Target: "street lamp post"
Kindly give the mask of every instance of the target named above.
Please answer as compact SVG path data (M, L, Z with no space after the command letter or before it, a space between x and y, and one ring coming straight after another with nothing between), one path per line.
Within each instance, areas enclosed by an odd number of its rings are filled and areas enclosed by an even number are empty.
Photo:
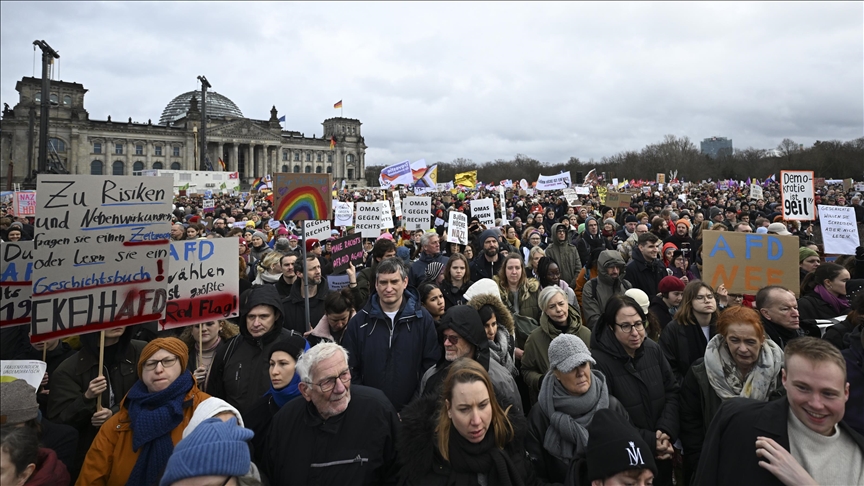
M204 75L197 78L201 83L201 127L199 131L199 140L200 146L199 153L200 157L199 166L202 171L210 170L207 163L207 141L206 137L207 121L207 104L206 97L207 89L212 87Z

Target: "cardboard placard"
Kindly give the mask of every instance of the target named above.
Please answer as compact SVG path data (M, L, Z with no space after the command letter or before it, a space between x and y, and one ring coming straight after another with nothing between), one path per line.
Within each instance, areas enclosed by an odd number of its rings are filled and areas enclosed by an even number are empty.
M36 216L36 191L20 191L15 193L14 202L14 214L17 216Z
M798 251L799 239L795 236L788 236L748 233L705 231L703 235L703 280L715 289L722 283L731 294L754 294L767 285L781 285L792 291L797 295L800 293Z
M450 243L457 243L463 245L468 245L468 219L466 214L456 211L450 211L446 241Z
M202 239L171 242L167 281L168 299L165 318L159 322L162 329L169 329L239 316L239 267L234 263L237 257L237 243L232 239Z
M362 235L354 234L350 234L336 240L331 245L333 269L333 273L340 273L349 268L349 263L354 263L356 265L363 262L364 258L363 254Z
M204 199L202 203L202 209L211 209L215 207L215 203L213 199Z
M303 221L304 233L307 240L312 239L316 239L323 244L323 241L331 237L331 229L329 220L309 220Z
M402 204L401 197L398 190L394 190L392 196L394 208L395 216L400 219L403 215L402 208Z
M758 200L763 198L763 191L761 186L757 184L751 184L750 186L749 199Z
M374 203L357 203L356 208L355 229L361 233L362 237L367 238L376 238L381 234L380 230L381 226L380 221L381 212L378 206Z
M567 202L569 207L576 207L581 206L581 202L578 194L575 189L568 188L563 190L563 194Z
M629 207L631 200L632 195L628 193L621 193L614 191L609 191L606 196L606 200L605 204L612 208L625 208Z
M403 215L403 224L405 229L410 231L417 230L426 230L430 229L431 219L431 197L406 197L404 202Z
M839 255L855 255L856 249L859 244L859 237L854 208L850 206L845 207L825 205L818 205L818 211L822 234L825 253Z
M665 182L665 173L659 172L661 173L656 173L655 182L659 184L664 184Z
M476 199L470 203L470 209L472 217L478 218L481 224L485 225L488 228L495 225L494 216L494 206L492 198Z
M390 229L394 228L393 215L391 209L389 200L383 200L374 202L379 209L380 213L380 228L385 229Z
M33 252L34 245L32 241L18 241L16 242L0 242L0 327L31 324L30 312L32 288Z
M34 257L31 339L34 342L163 319L167 302L166 277L170 247L171 209L173 177L169 176L151 177L124 176L46 175L37 178L37 212Z
M330 219L332 199L331 190L332 185L331 174L279 173L275 173L274 178L274 191L273 218L280 221L321 220Z
M813 178L813 171L781 171L781 193L783 220L815 220L814 176Z
M332 291L337 291L341 290L345 288L349 288L350 284L350 277L346 274L341 275L327 275L328 288Z
M353 225L354 217L354 202L339 202L334 206L335 218L335 226L339 227L342 226L349 226Z

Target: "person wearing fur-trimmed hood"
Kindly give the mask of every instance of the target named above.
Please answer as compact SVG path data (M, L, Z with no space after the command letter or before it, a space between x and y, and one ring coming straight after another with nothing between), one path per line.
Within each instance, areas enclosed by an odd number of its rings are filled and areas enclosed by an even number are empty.
M479 312L489 343L490 356L510 372L514 377L520 373L515 365L515 329L512 315L507 309L497 293L477 294L469 300L468 304Z

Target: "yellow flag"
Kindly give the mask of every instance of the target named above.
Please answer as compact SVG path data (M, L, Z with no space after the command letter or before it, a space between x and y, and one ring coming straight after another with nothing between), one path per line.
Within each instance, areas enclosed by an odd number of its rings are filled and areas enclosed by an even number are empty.
M607 193L607 188L604 186L597 186L597 191L599 199L601 203L601 204L605 204L606 197Z
M454 184L458 186L459 185L466 187L474 188L477 183L477 170L473 171L455 174Z

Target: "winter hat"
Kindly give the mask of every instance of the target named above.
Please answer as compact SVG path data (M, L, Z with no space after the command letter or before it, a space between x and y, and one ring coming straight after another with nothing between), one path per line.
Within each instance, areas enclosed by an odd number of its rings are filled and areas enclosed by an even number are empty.
M496 242L500 234L497 229L493 228L485 230L481 233L480 237L477 241L481 246L485 244L485 241L489 238L495 238Z
M206 476L242 476L248 473L251 467L251 460L248 441L254 436L254 432L238 425L237 420L232 418L225 422L218 418L211 418L201 423L192 434L178 443L169 459L159 486L168 486L182 479Z
M253 238L260 238L265 242L267 242L267 238L266 234L260 231L255 231L253 234Z
M36 389L23 380L19 379L14 379L13 381L0 383L0 425L4 426L11 425L20 424L37 418L39 409L36 393Z
M572 334L560 334L552 340L548 348L549 366L550 370L557 370L564 373L569 373L586 362L590 362L593 366L596 362L591 356L590 351L582 339Z
M151 341L143 348L137 366L138 376L142 377L143 367L146 361L155 354L158 350L163 349L174 355L179 359L181 370L185 370L189 359L189 353L187 345L179 339L174 337L169 337L165 338L158 338Z
M624 292L625 296L631 297L642 308L643 312L647 314L649 309L650 301L648 296L645 292L640 289L636 288L631 288Z
M719 208L715 206L710 209L709 215L709 219L712 220L716 217L722 215L723 211Z
M799 263L803 262L807 258L814 256L819 257L818 253L810 248L804 247L799 247Z
M691 224L688 218L681 218L676 221L675 225L683 224L684 225L688 228L688 231L691 227Z
M625 223L629 223L634 222L638 223L638 219L633 215L632 214L625 217Z
M18 229L18 230L23 232L23 225L21 222L17 221L10 223L9 229Z
M250 220L248 221L246 221L245 227L250 228L254 228L255 226L255 222Z
M767 228L767 233L775 233L779 235L787 236L791 234L786 227L785 223L780 222L776 222L770 224Z
M196 215L189 217L188 220L189 223L199 223L200 221L200 217Z
M485 278L479 280L470 286L463 296L464 301L469 301L474 297L480 295L492 295L496 297L500 300L501 299L498 284L493 279Z
M457 333L460 337L475 347L475 355L473 359L482 365L488 371L490 357L488 344L489 342L486 336L485 329L479 313L475 308L468 305L455 305L446 311L437 327L439 338L443 335L443 331L450 329Z
M307 239L305 242L305 248L307 252L311 252L316 245L320 245L319 240L312 238L314 239Z
M443 263L437 261L433 261L428 264L425 271L425 276L426 280L434 282L442 272L444 267Z
M310 348L307 342L300 334L293 333L286 338L272 345L269 355L272 356L273 352L280 351L287 353L296 361L298 361L304 352Z
M761 226L756 229L756 234L767 234L767 228L763 226Z
M386 239L392 241L394 241L393 235L388 232L386 232L382 234L378 236L378 237L376 240Z
M619 413L607 408L598 410L594 415L592 421L587 427L589 437L586 447L587 481L603 480L626 470L650 469L656 476L657 469L651 450L636 429L631 425Z
M278 252L285 253L291 251L289 244L289 240L281 236L276 242L274 246L274 250Z
M288 238L288 240L299 240L299 238L295 235L291 234Z
M290 233L290 232L287 228L283 227L280 227L277 231L277 235L289 235Z
M658 292L662 294L667 294L674 291L683 291L685 287L684 282L680 278L673 276L666 276L659 282L658 287Z
M189 423L183 431L182 438L189 436L195 429L205 421L215 417L220 414L227 412L232 413L237 419L239 427L244 427L244 422L240 413L236 408L225 401L219 398L213 396L201 401L194 411Z

